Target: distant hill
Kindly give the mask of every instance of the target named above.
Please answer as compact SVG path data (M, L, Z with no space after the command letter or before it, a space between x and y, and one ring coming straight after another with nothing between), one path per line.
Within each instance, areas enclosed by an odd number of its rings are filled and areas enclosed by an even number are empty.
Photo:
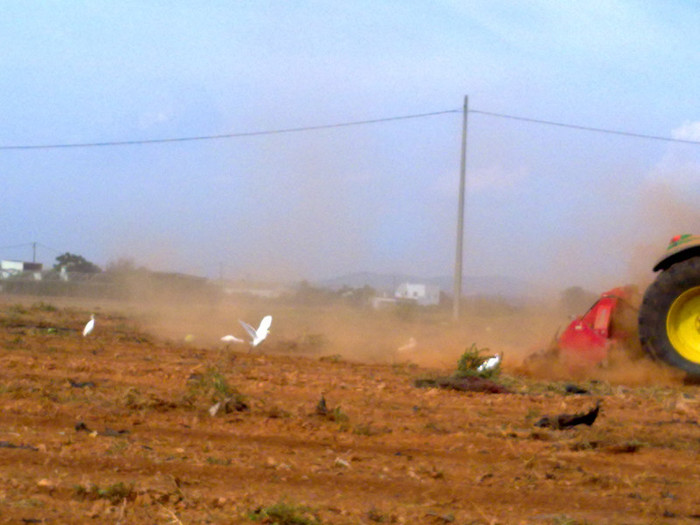
M369 272L357 272L312 283L317 286L336 290L346 286L354 288L360 288L366 285L371 287L378 291L393 293L401 283L407 282L431 284L439 286L442 291L451 295L453 291L453 276L424 277L402 274L384 274ZM475 295L494 295L506 297L519 298L525 297L531 294L532 286L527 282L513 278L502 276L484 276L480 277L468 276L463 278L462 294L466 296Z

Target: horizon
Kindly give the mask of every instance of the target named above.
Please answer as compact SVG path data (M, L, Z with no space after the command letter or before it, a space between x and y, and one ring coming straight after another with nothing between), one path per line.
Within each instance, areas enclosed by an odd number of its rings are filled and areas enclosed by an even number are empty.
M251 283L256 285L277 286L294 286L305 282L317 288L335 290L346 286L356 290L365 286L384 292L396 289L400 284L407 283L427 284L436 286L444 293L451 296L454 291L454 274L434 275L425 275L401 273L385 273L362 270L331 276L320 276L289 280L276 280L254 279L247 276L223 276L211 277L136 265L131 261L119 261L131 265L127 270L137 272L144 271L155 274L176 275L223 283ZM512 276L492 274L482 275L462 275L462 296L482 295L504 296L514 298L533 298L559 293L566 288L581 286L574 283L558 290L554 287L538 290L535 284ZM42 272L49 272L55 270L54 263L36 262L43 265ZM98 265L99 273L121 270ZM5 261L30 263L31 261L19 259L13 260L0 256L0 260ZM86 274L82 271L74 271L69 273ZM86 262L94 264L91 260Z

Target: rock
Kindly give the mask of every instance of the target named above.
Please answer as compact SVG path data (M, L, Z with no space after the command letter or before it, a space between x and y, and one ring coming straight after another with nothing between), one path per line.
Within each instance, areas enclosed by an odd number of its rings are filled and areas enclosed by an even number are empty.
M52 489L56 487L56 483L48 479L44 478L37 482L37 486L44 488Z
M350 463L347 461L341 458L337 457L334 462L334 466L345 468L350 468Z

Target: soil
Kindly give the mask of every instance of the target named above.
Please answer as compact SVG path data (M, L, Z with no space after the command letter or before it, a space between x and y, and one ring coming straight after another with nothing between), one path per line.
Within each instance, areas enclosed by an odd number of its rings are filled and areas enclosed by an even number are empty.
M98 308L95 331L84 338L81 331L93 308L0 297L0 523L24 523L242 523L601 524L700 523L700 390L671 376L650 374L652 381L577 378L576 385L589 394L567 393L571 378L534 376L525 368L509 365L506 353L501 375L494 378L512 393L469 392L413 386L416 379L444 376L450 368L414 364L421 359L359 360L321 350L303 351L309 339L277 340L274 333L253 353L245 345L204 344L193 338L167 337L146 328L138 315L125 314L114 305ZM600 412L593 423L560 430L534 426L542 417L588 412L600 400Z

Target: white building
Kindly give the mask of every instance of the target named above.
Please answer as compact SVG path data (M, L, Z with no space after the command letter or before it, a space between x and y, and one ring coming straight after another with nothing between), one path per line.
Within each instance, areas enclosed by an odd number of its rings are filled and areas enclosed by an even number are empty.
M6 279L16 275L19 275L25 273L32 274L35 280L41 280L41 273L43 266L41 263L26 262L7 260L0 260L0 279Z
M396 299L411 300L422 306L433 305L439 304L440 298L440 290L439 286L433 285L406 282L401 284L396 290L395 295Z

